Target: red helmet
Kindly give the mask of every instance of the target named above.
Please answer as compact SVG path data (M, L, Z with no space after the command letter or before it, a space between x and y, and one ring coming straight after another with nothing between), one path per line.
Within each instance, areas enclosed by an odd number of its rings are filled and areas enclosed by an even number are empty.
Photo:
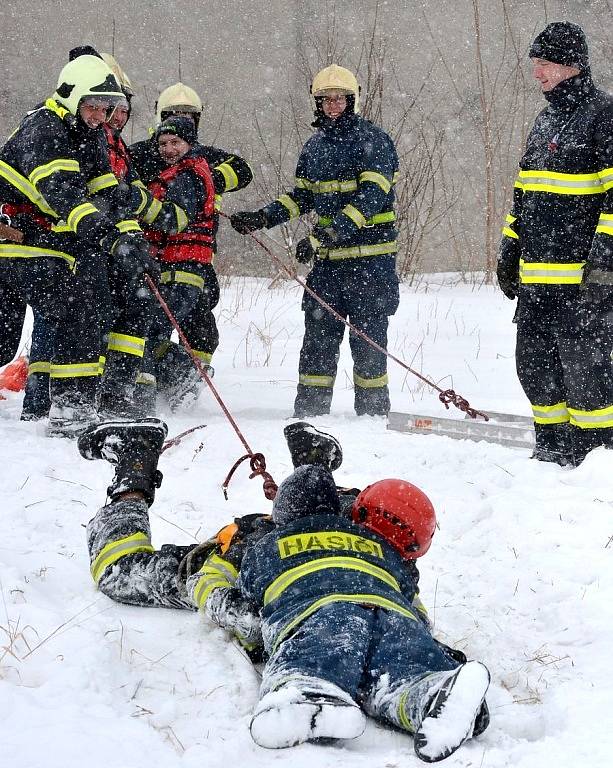
M429 499L420 489L408 482L398 479L385 479L374 483L362 490L355 500L352 507L352 517L353 521L366 527L384 538L406 559L415 559L425 554L429 549L436 525L435 511Z

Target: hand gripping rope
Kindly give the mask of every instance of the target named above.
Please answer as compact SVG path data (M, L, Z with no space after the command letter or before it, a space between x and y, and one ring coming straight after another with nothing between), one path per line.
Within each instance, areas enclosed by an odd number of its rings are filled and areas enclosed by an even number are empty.
M263 489L265 497L270 500L274 500L277 490L277 486L269 472L266 471L266 462L263 453L254 453L247 442L234 419L230 413L198 358L193 351L185 335L154 282L149 275L145 274L144 279L149 288L156 298L174 328L177 332L182 343L190 356L193 363L199 374L208 386L223 412L233 428L247 453L236 461L230 470L222 486L225 498L228 499L227 488L235 471L242 462L249 459L251 471L250 479L259 476L263 477ZM184 436L188 432L180 434L175 440Z
M435 383L384 348L343 317L314 291L269 248L261 239L252 233L248 233L250 237L257 243L288 276L302 286L306 292L310 295L333 316L372 347L418 378L433 389L439 392L439 399L448 410L450 403L466 414L471 418L475 419L479 416L489 422L489 417L484 412L474 409L467 400L452 389L443 390ZM230 220L230 216L219 210L219 215Z

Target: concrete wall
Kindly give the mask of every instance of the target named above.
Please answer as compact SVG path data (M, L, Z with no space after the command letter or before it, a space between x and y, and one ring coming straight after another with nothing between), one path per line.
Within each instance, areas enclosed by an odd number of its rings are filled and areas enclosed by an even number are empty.
M332 49L338 62L358 70L365 83L363 46L377 12L380 33L386 38L387 115L391 115L419 93L416 108L432 123L446 130L447 183L454 179L461 198L454 224L462 229L468 253L464 267L481 265L483 211L480 188L484 165L476 136L479 108L475 79L475 42L472 0L416 0L246 0L164 0L92 3L88 0L33 1L27 4L4 3L0 9L0 62L4 76L1 82L0 136L7 137L25 111L53 92L58 74L71 47L86 43L114 53L136 87L134 115L126 131L130 141L145 137L159 91L180 78L197 90L205 103L200 140L237 151L252 162L259 183L225 200L227 210L256 206L276 190L278 167L290 178L300 141L308 135L311 110L307 92L307 69L316 70ZM507 0L509 21L523 49L547 21L565 18L581 23L589 34L595 77L605 86L613 86L613 47L610 34L612 16L609 0L566 0L562 2ZM501 0L480 0L483 56L491 74L503 55L503 24ZM271 271L266 258L252 251L226 227L222 233L224 257L219 266L240 272ZM419 268L457 269L457 249L451 251L443 228L425 241ZM529 123L542 102L536 87L529 89L523 122ZM520 141L521 125L513 142ZM442 48L438 52L430 33ZM520 151L512 145L510 155Z

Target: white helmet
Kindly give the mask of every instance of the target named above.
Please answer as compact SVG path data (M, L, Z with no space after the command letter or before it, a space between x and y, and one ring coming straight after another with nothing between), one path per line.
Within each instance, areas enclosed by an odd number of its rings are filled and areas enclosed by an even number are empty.
M333 64L319 71L314 77L311 88L311 93L313 97L322 96L328 91L336 91L354 96L354 112L359 112L359 105L360 87L354 74L350 70L335 64Z
M113 103L125 98L117 79L107 64L100 57L89 55L82 55L67 63L60 73L54 98L72 114L77 115L79 104L82 99L88 96L95 96L107 99Z
M178 82L168 87L161 92L156 104L156 119L158 124L164 120L163 113L173 112L177 111L182 112L190 112L199 116L202 112L202 102L196 91L180 82Z

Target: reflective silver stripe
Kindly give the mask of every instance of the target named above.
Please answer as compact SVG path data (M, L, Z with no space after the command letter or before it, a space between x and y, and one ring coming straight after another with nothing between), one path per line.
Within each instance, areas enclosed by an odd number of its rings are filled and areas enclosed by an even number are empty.
M299 383L305 386L320 387L333 387L335 379L333 376L315 375L299 374Z
M354 179L346 180L336 180L312 181L301 178L296 178L296 187L307 189L315 194L326 194L342 192L348 192L357 190L358 186L358 182Z
M599 177L603 186L605 190L609 190L613 185L613 168L607 168L600 172L599 173Z
M203 290L206 281L201 276L188 272L180 270L172 270L163 272L160 279L163 284L176 283L188 284Z
M585 262L564 264L554 263L540 263L536 262L532 263L520 259L519 274L521 283L552 284L578 284L582 282L583 272Z
M230 191L234 189L238 186L239 182L238 176L228 161L225 161L214 168L217 170L223 175L225 183L225 191Z
M98 210L92 203L86 202L78 205L70 212L66 220L66 222L72 231L76 233L78 225L85 216L98 213Z
M57 379L90 377L99 375L99 359L94 362L66 364L58 364L52 363L50 366L50 379Z
M122 557L139 552L153 552L155 551L148 536L140 531L132 535L107 544L99 553L92 563L90 568L94 581L98 583L106 569Z
M532 405L532 409L535 422L541 424L552 424L565 423L569 421L569 413L565 401L551 406Z
M42 258L46 257L59 258L64 259L72 270L75 263L75 258L67 253L29 246L25 246L14 243L0 243L0 258Z
M28 376L35 374L49 374L50 372L51 365L49 361L36 361L29 364L28 369Z
M184 210L180 206L173 204L174 205L177 223L177 232L182 232L188 226L189 222L188 216Z
M596 232L609 235L613 235L613 214L609 213L600 213L598 224L596 228Z
M62 171L67 172L80 172L80 168L79 164L76 160L64 158L59 158L36 168L29 174L29 181L36 187L40 181L56 172Z
M112 173L108 173L94 178L87 182L87 189L90 194L95 194L100 191L114 186L118 186L117 178Z
M162 203L158 200L156 198L152 198L148 209L146 213L142 218L145 223L151 225L154 221L162 208Z
M299 207L293 199L287 194L283 194L278 197L277 201L287 209L290 215L290 218L295 218L300 216L300 211Z
M383 174L373 171L364 171L359 176L359 182L371 182L377 184L387 195L391 188L391 183Z
M535 191L550 192L562 194L599 194L605 191L598 173L584 174L569 174L540 170L536 171L519 171L519 183L524 191Z
M145 339L128 335L115 333L109 333L107 349L110 351L115 351L133 355L143 357L145 345Z
M398 248L396 240L390 242L371 245L356 246L334 249L320 248L317 254L318 258L327 258L331 260L338 260L348 258L354 258L389 254L397 252Z
M394 211L386 211L386 212L375 214L373 216L366 219L365 227L369 227L381 224L394 222L396 219L396 215ZM318 226L323 227L329 226L333 220L333 216L320 216L318 220Z
M145 385L151 385L156 386L156 379L155 375L144 372L140 372L136 379L136 384Z
M606 428L613 427L613 405L606 408L588 411L569 408L570 420L570 424L582 429L595 428Z
M366 223L366 218L354 205L348 204L343 208L341 212L349 218L358 228L362 228Z
M57 213L51 208L44 198L27 178L0 159L0 177L3 179L22 194L44 213L52 216L57 217Z

